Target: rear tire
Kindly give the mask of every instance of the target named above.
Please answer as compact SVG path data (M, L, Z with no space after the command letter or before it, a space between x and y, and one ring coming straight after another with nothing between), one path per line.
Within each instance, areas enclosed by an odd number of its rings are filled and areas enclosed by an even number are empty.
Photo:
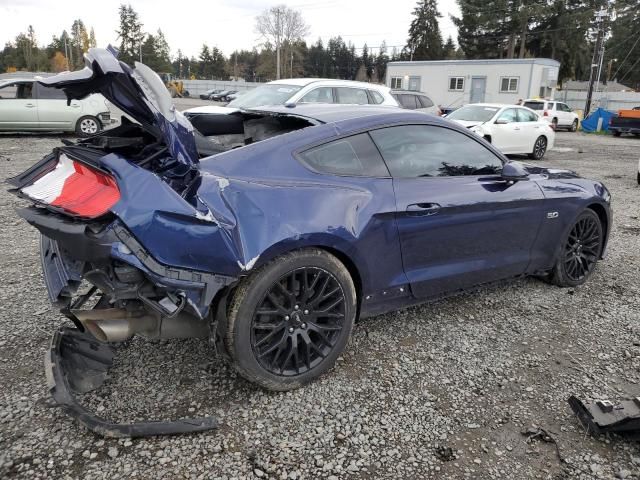
M559 257L549 277L550 282L561 287L575 287L583 284L592 274L601 255L604 241L602 224L597 214L592 209L586 209L578 216L567 235L563 238Z
M317 249L306 249L289 253L276 258L244 279L233 293L228 310L225 344L236 369L244 378L269 390L284 391L297 388L312 381L330 369L346 346L356 317L357 309L357 299L354 284L348 271L340 261L328 252Z
M548 143L546 137L541 136L536 139L533 147L533 151L528 154L529 158L536 160L541 160L546 152L547 147Z
M88 137L95 134L99 133L102 129L102 125L98 118L93 116L84 116L77 120L75 130L77 137Z
M616 137L621 137L622 133L619 131L614 131L613 134Z
M552 129L555 131L558 129L558 120L557 118L553 118L551 124Z

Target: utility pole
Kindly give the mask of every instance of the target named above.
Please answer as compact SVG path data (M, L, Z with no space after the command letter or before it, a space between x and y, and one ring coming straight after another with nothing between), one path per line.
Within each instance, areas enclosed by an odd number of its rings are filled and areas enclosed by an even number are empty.
M276 7L276 63L277 61L276 70L276 79L280 79L281 62L280 59L281 33L282 31L280 18L281 14L280 7Z
M604 33L605 21L608 16L608 11L602 9L596 13L597 37L591 64L589 84L586 102L584 112L584 119L588 116L590 111L594 87L599 81L604 54Z

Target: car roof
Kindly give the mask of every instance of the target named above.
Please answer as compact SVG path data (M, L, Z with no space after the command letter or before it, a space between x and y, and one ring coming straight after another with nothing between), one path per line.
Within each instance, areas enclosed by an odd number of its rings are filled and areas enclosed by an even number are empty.
M0 79L0 85L4 85L19 82L33 82L36 80L33 78L13 78L9 79Z
M421 95L428 96L425 92L409 90L397 89L392 89L391 92L393 94L410 94Z
M291 78L289 79L282 79L269 82L269 84L280 84L302 86L306 86L315 83L319 83L338 86L358 86L358 87L375 89L387 87L385 85L348 80L317 78Z

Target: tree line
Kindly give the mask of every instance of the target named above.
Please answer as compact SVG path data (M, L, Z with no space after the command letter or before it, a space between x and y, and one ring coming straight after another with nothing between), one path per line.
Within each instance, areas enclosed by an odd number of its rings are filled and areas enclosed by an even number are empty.
M377 82L384 81L387 62L398 60L422 60L543 57L556 59L561 63L560 80L589 78L595 39L595 12L605 7L611 15L605 24L605 62L603 77L617 80L640 89L640 0L457 0L461 15L451 18L458 31L457 44L450 35L445 41L439 26L442 18L435 0L419 0L413 12L405 45L388 48L385 42L370 48L366 43L360 48L338 36L324 42L320 39L309 44L305 41L309 28L300 12L281 4L268 9L256 18L256 30L263 40L251 50L237 50L227 56L215 45L202 45L198 56L185 56L179 47L173 54L162 31L147 33L138 14L129 4L119 6L119 27L116 31L119 41L120 59L129 64L141 60L159 73L170 72L181 78L228 80L266 81L281 77L325 77ZM39 44L32 26L5 45L0 54L0 71L26 70L55 72L80 68L82 64L82 54L96 44L93 28L87 28L81 19L75 19L69 29L54 37L48 45Z

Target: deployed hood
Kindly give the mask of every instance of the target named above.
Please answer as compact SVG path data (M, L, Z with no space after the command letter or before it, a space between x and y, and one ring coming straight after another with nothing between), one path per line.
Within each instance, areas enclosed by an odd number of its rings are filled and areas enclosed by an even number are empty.
M191 166L198 164L198 158L192 124L174 107L169 93L159 76L144 64L136 62L133 69L124 63L117 60L117 51L111 48L107 49L92 48L85 55L85 66L82 70L63 73L38 80L42 85L62 89L66 94L68 99L81 99L93 93L100 93L117 107L129 115L168 147L170 153L178 162Z

